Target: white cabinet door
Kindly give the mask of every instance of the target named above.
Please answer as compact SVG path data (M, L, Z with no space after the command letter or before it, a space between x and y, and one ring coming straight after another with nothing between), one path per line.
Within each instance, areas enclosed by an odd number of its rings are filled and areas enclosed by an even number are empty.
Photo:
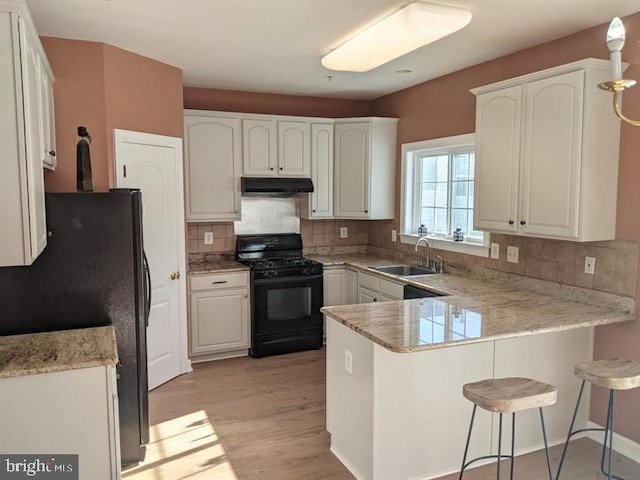
M336 269L325 269L323 273L323 292L324 300L323 302L324 306L333 306L345 304L346 285L345 284L345 268L338 268Z
M362 287L358 287L358 304L377 302L379 294L377 293Z
M40 78L40 60L36 45L37 39L33 38L34 33L28 30L24 19L20 18L19 23L21 46L22 80L24 105L24 116L27 168L28 201L30 241L30 252L29 265L43 251L47 241L44 192L44 176L42 168L44 156L44 142L41 117L39 92Z
M309 178L310 174L310 164L311 150L310 141L311 131L309 122L297 121L278 121L278 175L282 176L303 177Z
M229 289L227 290L195 292L191 294L191 354L198 354L212 353L249 347L249 335L248 331L249 317L248 289Z
M347 269L345 273L345 293L344 304L349 305L358 303L357 294L357 277L358 275L356 271L349 269Z
M517 86L480 95L476 99L476 151L474 228L483 230L515 233L518 228L518 199L522 86Z
M184 132L185 144L186 202L186 221L224 221L239 220L241 215L240 179L241 175L241 136L240 119L232 117L218 117L186 111Z
M311 123L311 177L314 187L314 192L302 199L301 206L301 215L305 218L332 218L333 214L333 188L334 184L333 173L334 158L333 143L333 124Z
M276 169L278 163L277 156L278 152L277 145L277 122L274 120L256 119L242 119L243 133L243 170L245 175L274 176L278 173Z
M55 124L53 90L53 80L42 57L38 56L39 85L38 94L40 127L42 139L42 156L43 166L51 170L55 170L57 164L56 155Z
M364 218L369 218L370 156L370 143L371 125L366 123L335 124L335 157L334 186L335 200L334 211L335 217Z
M114 365L104 366L0 379L0 450L5 454L37 453L42 454L71 453L79 455L79 471L76 478L98 480L120 480L120 454L118 405Z
M578 71L525 84L526 111L522 157L522 185L521 202L522 212L519 219L522 232L529 235L538 235L572 239L577 237L578 204L582 137L582 120L584 71Z

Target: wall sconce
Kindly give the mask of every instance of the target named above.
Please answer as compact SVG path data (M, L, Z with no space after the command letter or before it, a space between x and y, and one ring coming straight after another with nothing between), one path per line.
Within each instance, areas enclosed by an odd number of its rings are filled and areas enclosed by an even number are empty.
M615 17L610 24L607 34L607 45L610 53L612 80L599 84L598 87L613 93L613 107L616 114L620 119L634 126L640 126L640 121L635 121L628 118L622 114L620 104L623 91L635 85L636 80L622 79L621 52L625 42L625 29L619 17Z

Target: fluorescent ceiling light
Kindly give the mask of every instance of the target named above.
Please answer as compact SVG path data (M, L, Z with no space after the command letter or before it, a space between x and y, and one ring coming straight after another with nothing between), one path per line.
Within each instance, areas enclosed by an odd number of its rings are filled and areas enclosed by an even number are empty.
M429 43L433 42L465 27L471 21L472 13L463 9L419 1L410 4L361 32L322 58L322 65L332 70L359 72L366 72Z

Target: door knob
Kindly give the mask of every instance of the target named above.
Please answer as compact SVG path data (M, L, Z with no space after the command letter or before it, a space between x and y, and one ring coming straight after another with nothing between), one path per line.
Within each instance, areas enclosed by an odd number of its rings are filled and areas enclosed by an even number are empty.
M179 271L177 272L172 272L170 275L170 279L172 280L176 280L180 278L180 274Z

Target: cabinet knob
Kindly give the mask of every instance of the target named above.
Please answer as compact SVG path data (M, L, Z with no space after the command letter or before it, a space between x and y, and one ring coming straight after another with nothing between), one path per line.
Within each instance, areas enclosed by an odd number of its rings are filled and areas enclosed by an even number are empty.
M283 167L282 167L279 168L281 172L283 169Z
M373 298L373 302L377 302L377 298Z
M520 221L520 225L525 225L526 223L526 221L522 220L524 221Z
M56 152L52 150L51 150L47 153L51 156L54 157L56 156Z
M248 298L248 294L246 293L244 293L243 298Z
M311 211L314 213L317 211L314 209Z
M270 167L270 170L273 171L274 169L274 167Z
M235 213L239 213L239 210L237 209L234 210Z
M510 220L508 221L509 225L513 225L514 223L514 221L512 220Z
M364 210L364 213L368 213L368 210Z

